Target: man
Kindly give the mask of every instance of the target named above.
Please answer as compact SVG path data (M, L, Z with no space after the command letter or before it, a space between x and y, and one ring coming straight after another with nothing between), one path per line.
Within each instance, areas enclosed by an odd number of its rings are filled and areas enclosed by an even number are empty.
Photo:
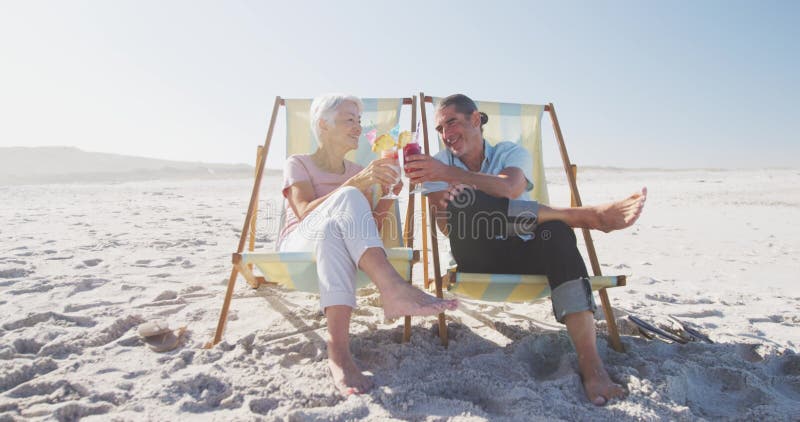
M471 99L460 93L445 98L438 105L435 116L436 128L447 148L435 156L417 155L408 158L405 170L412 183L446 182L448 188L428 195L437 215L437 225L450 239L452 253L462 272L546 274L549 280L554 311L557 320L565 324L577 353L579 370L587 397L594 405L603 405L612 399L623 397L623 388L612 381L605 370L597 350L593 312L596 308L572 227L595 229L606 232L629 227L639 217L646 198L646 188L624 200L599 206L572 208L549 207L529 200L528 192L533 189L532 162L527 151L511 142L502 142L492 146L482 138L482 126L488 120Z

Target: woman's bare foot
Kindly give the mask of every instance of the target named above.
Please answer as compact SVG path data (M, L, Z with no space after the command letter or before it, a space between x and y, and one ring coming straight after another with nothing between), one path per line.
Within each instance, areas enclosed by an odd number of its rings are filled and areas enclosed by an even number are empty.
M328 364L336 387L343 396L348 396L352 394L360 394L365 393L371 389L373 385L372 381L366 376L361 371L354 362L348 348L348 350L341 350L343 347L337 347L328 341Z
M381 292L384 314L386 318L390 319L402 316L420 316L435 315L443 312L447 310L455 310L458 306L458 301L441 299L432 296L405 282L398 282Z
M581 376L586 395L590 402L597 406L603 406L613 399L623 397L625 393L622 387L612 381L602 365L586 369L581 371Z
M599 230L607 233L611 231L623 229L629 227L634 224L641 214L647 197L647 190L646 187L639 192L632 195L626 199L611 203L588 208L593 210L595 215L588 228Z

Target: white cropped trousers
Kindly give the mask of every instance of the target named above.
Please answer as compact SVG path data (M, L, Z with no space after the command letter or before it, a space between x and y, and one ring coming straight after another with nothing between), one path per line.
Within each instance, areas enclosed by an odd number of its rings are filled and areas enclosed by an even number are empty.
M279 247L279 251L294 252L302 251L315 253L320 295L320 304L323 312L327 306L344 305L356 308L355 281L360 258L368 248L377 247L383 248L383 243L378 232L369 202L359 190L353 187L341 187L308 215L284 238Z

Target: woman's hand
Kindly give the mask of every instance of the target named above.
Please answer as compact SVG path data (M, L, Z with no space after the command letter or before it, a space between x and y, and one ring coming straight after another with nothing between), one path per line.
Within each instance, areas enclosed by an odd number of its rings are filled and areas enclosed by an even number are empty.
M397 184L402 190L402 183L395 184L400 175L392 166L397 166L396 159L386 158L373 160L368 166L344 183L347 186L352 186L367 194L373 185L377 184L380 185L384 193L388 192L390 188L397 189Z
M397 195L401 192L403 187L403 183L402 178L393 186L392 190L393 194Z

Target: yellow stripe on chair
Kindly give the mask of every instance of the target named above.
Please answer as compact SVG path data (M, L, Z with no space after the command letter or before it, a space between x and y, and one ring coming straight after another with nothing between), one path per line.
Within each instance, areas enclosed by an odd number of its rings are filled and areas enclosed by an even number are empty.
M311 293L319 293L316 262L313 252L278 252L276 253L250 253L242 254L242 263L247 264L254 264L262 273L267 281L276 283L286 288ZM387 257L392 265L405 280L409 280L413 256L413 251L409 248L391 248L386 250ZM371 281L363 272L359 271L356 280L357 288L366 287Z
M311 153L316 150L316 141L313 136L312 130L310 124L310 108L312 101L311 99L284 99L286 111L286 135L287 139L286 146L286 157L297 154Z
M545 298L551 294L547 277L543 275L489 274L471 273L456 273L456 282L448 288L450 292L457 295L485 301L500 302L525 302ZM593 276L589 278L593 290L620 286L620 276Z

